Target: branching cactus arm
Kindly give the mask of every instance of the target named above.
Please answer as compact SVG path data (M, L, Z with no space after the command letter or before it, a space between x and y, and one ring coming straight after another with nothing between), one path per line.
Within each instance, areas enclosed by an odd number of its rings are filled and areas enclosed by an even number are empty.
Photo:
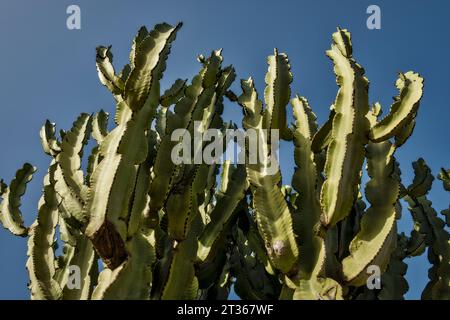
M384 141L398 134L401 129L406 125L411 127L406 132L413 132L411 126L414 127L414 119L418 110L421 97L423 93L423 78L416 73L410 71L405 73L400 73L397 81L396 86L399 91L399 95L394 98L394 102L391 107L390 113L378 123L370 129L370 139L375 142Z
M15 235L24 237L28 235L28 228L24 226L22 215L20 208L21 204L21 198L24 194L26 190L28 181L31 181L32 177L36 170L36 168L26 162L22 168L17 171L14 178L8 187L1 179L0 184L0 197L3 199L0 204L0 221L4 228L5 228Z

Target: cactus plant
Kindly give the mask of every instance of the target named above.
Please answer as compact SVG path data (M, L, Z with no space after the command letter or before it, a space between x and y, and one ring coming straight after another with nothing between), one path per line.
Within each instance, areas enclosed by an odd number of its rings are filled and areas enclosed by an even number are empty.
M412 135L423 89L423 80L416 72L401 73L396 83L399 92L387 116L380 120L381 104L369 105L369 83L362 68L353 57L350 33L342 28L333 34L333 43L327 54L332 60L339 89L328 119L321 128L306 98L297 95L290 101L295 122L289 127L286 108L291 98L292 73L287 55L276 50L269 58L263 105L251 78L241 81L242 94L237 95L229 89L236 76L233 66L223 67L221 50L213 51L209 57L199 56L200 72L190 81L179 79L162 93L160 83L173 42L182 24L174 26L163 23L149 31L142 26L133 41L128 64L118 73L114 70L111 46L98 46L95 63L100 81L112 94L116 102L113 128L109 130L109 116L104 110L92 115L81 113L70 130L56 135L56 125L47 120L39 133L44 151L51 158L35 222L29 227L25 227L20 210L21 198L36 168L29 164L23 165L9 185L0 182L1 206L0 222L14 235L28 237L28 257L29 287L32 299L226 299L232 287L242 299L402 299L407 290L405 258L420 255L427 249L430 262L429 282L423 294L424 299L449 299L449 248L447 231L426 197L434 178L423 159L413 163L415 178L410 187L403 186L394 152ZM243 111L243 129L254 130L262 142L262 158L256 163L174 163L172 156L180 141L172 138L177 129L185 129L191 136L212 129L222 133L235 124L223 122L224 97L239 104ZM295 171L291 186L282 186L272 137L279 132L281 138L294 144ZM411 235L397 234L397 221L400 217L402 199L406 200L415 222ZM381 289L369 290L366 285L370 265L381 268ZM89 139L95 140L85 169L81 164ZM206 148L206 144L193 144L190 159ZM361 180L365 160L369 179L363 188ZM440 178L448 191L448 172L443 169ZM79 282L77 287L71 285L75 265ZM63 243L62 254L56 255L56 242ZM217 157L224 152L228 141L224 139L224 144Z

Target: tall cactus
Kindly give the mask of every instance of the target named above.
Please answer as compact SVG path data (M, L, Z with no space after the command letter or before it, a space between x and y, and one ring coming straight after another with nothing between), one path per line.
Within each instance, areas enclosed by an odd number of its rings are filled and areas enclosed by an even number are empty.
M423 79L415 72L400 73L396 85L399 91L388 115L380 120L381 106L377 102L369 109L369 83L362 67L354 60L350 32L339 28L332 36L333 42L327 54L332 60L339 90L336 99L332 105L329 120L318 130L315 116L305 98L297 95L291 102L295 123L291 130L292 136L281 135L286 140L293 138L296 169L291 183L295 191L284 197L279 196L287 189L281 186L279 172L274 176L265 176L270 182L265 185L260 182L265 171L263 163L257 176L253 165L247 164L248 180L253 186L252 218L257 222L260 236L265 242L280 233L285 237L275 258L273 248L265 244L273 273L281 278L283 286L279 298L286 299L401 299L408 289L403 277L407 269L402 259L422 254L425 246L429 247L429 258L433 266L430 270L430 282L424 292L423 298L447 299L449 286L448 234L443 227L443 223L423 197L431 187L432 177L423 160L414 163L416 178L407 189L401 184L400 173L394 153L412 134L423 89ZM264 110L251 80L241 82L242 93L238 100L244 111L243 127L247 129L261 129L259 117L270 113L273 99L290 93L291 74L279 66L278 78L285 76L283 88L266 89L266 106ZM400 199L406 198L410 204L413 215L418 220L416 228L409 237L397 234L397 222L401 213ZM381 281L382 289L369 290L366 286L372 266L378 267L382 274ZM284 61L285 69L289 70L287 55L281 54L279 60L269 56L269 70L265 79L273 79L274 61ZM361 185L362 166L366 159L369 179L364 189ZM447 171L443 170L440 176L446 186ZM259 200L258 193L267 195L263 203ZM245 293L246 296L257 297L259 293ZM370 204L367 210L362 193ZM432 224L425 230L424 222ZM285 103L276 106L284 110ZM262 256L255 247L254 254ZM424 237L429 242L420 242ZM285 130L279 126L273 129ZM423 234L429 229L429 235ZM284 98L277 101L288 101Z
M241 81L242 94L238 96L229 89L236 76L233 66L224 66L221 50L213 51L209 57L199 56L200 70L191 81L179 79L164 92L160 87L169 52L181 25L172 26L164 23L149 31L142 26L133 41L128 64L117 74L114 67L111 46L98 46L96 52L96 65L100 82L110 91L117 103L113 126L110 131L109 116L104 110L92 115L82 113L68 130L56 134L56 125L47 120L39 133L43 149L51 159L34 223L26 228L20 211L21 199L36 169L28 163L19 169L9 185L0 181L0 222L14 235L28 238L27 266L31 299L226 299L232 287L242 299L402 299L407 290L405 258L420 255L427 249L430 262L429 281L423 293L423 299L449 299L449 236L444 222L432 208L427 196L434 178L423 159L413 163L415 177L410 187L403 186L394 153L413 132L423 88L423 79L414 72L401 73L396 83L399 92L388 115L380 120L381 106L377 103L369 107L369 83L362 68L354 59L350 33L344 29L337 29L327 54L332 60L339 88L328 119L321 128L306 98L297 95L291 100L292 73L288 56L275 50L268 60L263 103L251 78ZM244 130L256 132L260 157L256 163L249 161L250 154L244 149L246 164L217 161L227 148L226 130L237 126L223 122L224 96L240 105L244 114L242 124ZM291 186L283 186L276 154L277 136L294 144L295 170ZM224 143L213 163L198 162L198 155L210 147L207 143L194 141L195 136L207 133L211 128ZM397 221L400 217L402 199L407 201L415 223L411 235L397 234ZM370 290L365 284L369 279L368 268L375 265L381 270L381 289ZM188 156L181 150L179 129L183 129L191 143ZM82 165L89 139L94 140L85 169ZM290 100L294 119L293 127L288 126L287 109ZM448 191L449 173L443 169L439 177ZM364 187L361 182L364 160L369 179ZM62 255L55 252L57 242L63 243ZM174 154L188 160L179 163L173 160ZM443 210L448 227L448 210ZM252 143L247 135L246 146ZM73 277L79 280L74 288Z

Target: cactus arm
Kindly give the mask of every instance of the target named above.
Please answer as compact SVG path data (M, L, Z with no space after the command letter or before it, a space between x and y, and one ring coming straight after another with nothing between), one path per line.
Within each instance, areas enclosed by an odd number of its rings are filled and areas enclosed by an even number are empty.
M343 290L340 284L334 280L330 278L323 278L319 277L308 281L304 280L300 280L300 282L293 294L293 299L296 300L343 300Z
M64 244L62 249L63 253L57 257L56 264L55 274L53 278L58 284L63 291L65 286L66 286L69 274L68 269L71 264L71 261L75 253L76 240L74 236L70 234L67 230L67 225L63 219L59 219L58 223L60 230L60 237Z
M62 299L67 300L87 300L90 298L93 279L92 278L92 270L94 267L94 263L98 263L95 257L95 252L92 245L91 241L88 239L80 236L77 240L74 250L73 256L71 257L69 265L74 265L80 267L80 289L75 288L71 289L64 285Z
M428 258L432 266L429 270L428 275L430 280L422 293L422 299L441 299L446 300L450 299L450 255L449 234L445 229L445 223L437 215L436 211L431 207L431 203L425 196L417 197L412 197L408 195L405 198L409 205L409 209L415 222L419 228L419 233L423 234L425 242L428 247Z
M280 137L283 139L289 140L293 137L287 126L286 117L286 107L289 101L291 92L290 85L292 81L292 75L289 62L287 55L283 53L279 54L277 49L274 50L274 55L269 56L267 60L269 66L265 78L266 87L264 93L266 108L264 112L264 126L280 130Z
M100 300L104 299L105 293L108 289L110 285L114 283L119 278L122 273L124 269L125 264L123 262L122 264L113 270L112 270L108 268L103 269L99 274L98 279L98 283L97 285L94 289L92 293L91 299L94 300Z
M64 242L63 255L59 256L57 262L57 267L54 278L62 289L62 300L85 300L90 299L93 287L97 282L98 272L97 259L91 241L87 238L79 231L74 229L67 224L64 219L60 218L58 223L60 232L60 239ZM80 271L80 289L68 287L69 273L69 268L76 265Z
M284 198L278 185L280 181L280 175L278 174L275 179L271 176L261 176L258 178L260 185L253 186L254 207L256 211L256 219L259 230L263 239L271 261L275 267L285 273L290 271L297 259L298 254L298 250L293 231L291 214ZM250 183L254 182L255 178L250 178Z
M207 88L210 92L202 102L199 102L193 112L189 130L191 137L197 134L204 134L208 128L216 129L218 136L214 139L221 139L225 147L227 142L224 132L228 127L224 124L221 116L223 112L223 95L235 79L235 71L231 65L221 69L221 64L223 60L220 49L213 52L209 62L205 61L205 65L209 64L209 75L205 73L205 78L213 80L217 69L215 88ZM204 163L198 167L194 183L191 197L192 207L190 215L200 214L204 225L209 221L213 205L211 201L213 197L217 174L219 166L216 164L208 165ZM196 142L192 140L194 156L198 153L206 151L207 143L196 144ZM221 156L226 147L221 150L215 150L215 156L217 160ZM228 214L225 214L227 222L226 228L222 230L226 233L231 222L228 218ZM200 121L200 126L193 126L195 121Z
M175 28L167 24L157 24L152 32L140 42L136 49L134 57L134 66L125 84L124 99L129 107L134 111L142 108L148 98L152 95L154 91L158 91L158 104L159 102L159 80L165 68L165 61L170 48L170 44L174 39L177 32L182 25L180 22ZM155 69L160 74L153 74Z
M244 117L242 122L245 129L254 128L260 126L262 110L262 102L258 99L258 94L254 86L254 82L251 77L246 80L241 80L241 86L243 93L238 99L238 103L243 107Z
M111 46L108 47L100 46L96 48L96 66L100 82L110 91L113 95L118 96L123 93L124 85L121 78L116 75L112 62L113 58L112 54L110 50Z
M258 260L264 267L266 272L271 275L276 275L276 271L271 263L267 252L262 239L257 229L257 226L255 222L249 219L249 225L250 223L249 229L246 234L248 241L249 248L255 253Z
M135 64L137 49L144 39L148 37L149 33L146 27L142 26L138 31L136 35L133 40L129 56L130 66L133 69L135 66Z
M359 183L360 177L359 173L364 159L364 146L367 141L367 134L369 126L366 116L368 112L368 81L364 75L364 69L356 63L351 54L352 49L350 35L345 29L339 29L333 35L333 43L331 49L326 52L333 62L338 84L340 86L334 106L335 114L332 125L331 140L329 144L325 166L325 174L327 178L322 186L320 200L323 213L322 224L326 226L332 226L347 216L356 197L356 187Z
M117 170L121 159L120 155L116 153L123 135L126 130L126 124L120 124L105 137L100 146L100 154L104 159L97 165L90 178L90 187L87 198L85 207L83 210L86 214L90 214L90 220L85 233L89 236L93 236L103 223L105 218L107 206L107 201L109 197L110 189L114 179L114 174ZM128 108L123 101L118 104L124 108Z
M88 140L91 130L91 119L89 115L82 113L74 123L72 129L65 134L60 145L61 151L55 157L58 165L54 173L55 185L55 190L59 198L61 198L60 207L64 219L73 226L78 225L83 225L88 221L88 216L83 213L83 205L85 200L88 187L84 183L83 171L81 169L81 161L84 147Z
M158 145L162 139L166 134L167 120L167 113L168 113L172 112L167 109L169 108L160 108L157 113L156 118L155 128L157 133L158 133Z
M132 69L131 68L130 64L126 64L122 69L119 74L118 77L121 79L122 83L126 83L126 81L128 78L130 74ZM122 97L119 98L122 99Z
M443 168L442 168L438 176L438 179L442 181L444 189L447 191L450 191L450 170L446 170Z
M414 130L416 124L415 115L414 116L408 123L407 122L404 126L395 136L394 139L396 147L398 148L404 144L409 138L412 134Z
M183 80L181 79L177 79L172 85L169 89L167 89L161 97L160 100L160 104L164 107L166 108L178 102L184 94L184 89L185 91L187 79Z
M248 240L241 229L238 228L235 238L236 248L231 260L232 272L236 279L234 286L234 290L241 299L245 300L249 299L258 300L277 299L280 294L280 284L277 278L267 273L264 266L259 261L258 256L253 253Z
M56 137L55 132L55 124L50 122L51 121L47 120L43 126L40 131L40 137L42 146L45 153L49 155L54 156L58 154L61 150L60 149L60 145Z
M424 234L420 233L420 223L414 222L413 231L412 229L411 234L408 240L406 251L409 257L413 257L422 255L425 251L427 247Z
M222 179L222 186L226 185L226 188L222 187L222 191L217 196L217 202L210 215L211 221L206 226L203 232L199 237L198 244L197 258L201 261L205 261L208 257L211 258L211 252L217 244L217 242L224 231L228 229L226 226L234 214L236 208L243 198L248 187L246 179L245 170L244 166L238 166L231 175L230 180ZM231 164L227 163L223 166L226 168Z
M333 120L335 115L334 106L332 106L330 112L329 116L327 120L315 133L312 139L312 143L311 148L314 153L319 153L323 150L327 148L331 140L332 134L331 136Z
M98 145L92 148L90 156L89 154L86 176L85 180L88 187L90 187L90 183L91 177L97 166L102 158L100 151L100 145L108 134L108 130L107 129L109 114L102 110L96 114L93 119L92 124L92 137L96 140Z
M178 243L177 242L173 242L168 254L161 262L162 273L158 273L159 289L154 291L159 294L159 299L166 300L191 299L195 297L187 297L188 292L192 294L191 287L198 281L195 275L194 262L196 250L196 239L191 232L191 235L185 240Z
M44 193L39 202L38 216L36 220L30 228L28 243L28 252L27 250L28 259L26 265L30 277L29 288L31 292L31 299L43 300L52 300L61 299L62 291L59 285L54 279L55 273L54 244L55 230L58 222L57 199L53 186L54 180L53 176L56 166L53 161L44 180Z
M193 218L194 213L193 202L193 193L197 191L193 189L194 181L198 170L192 165L185 165L181 167L179 176L173 180L173 184L174 186L169 194L165 208L168 220L168 233L170 237L178 241L181 241L185 239L190 227L190 224Z
M304 98L298 96L291 101L295 121L294 126L294 157L296 166L294 174L292 178L292 185L299 194L295 202L296 208L294 211L294 230L298 236L299 248L299 275L300 279L308 279L317 277L323 264L325 251L323 240L315 234L315 230L320 220L321 213L319 200L316 193L317 181L317 172L314 160L314 154L312 150L312 138L317 129L316 117L309 106L308 101Z
M404 276L405 276L407 271L408 265L403 261L406 256L407 238L403 235L398 235L397 246L393 253L392 253L388 267L385 273L381 277L381 282L382 286L381 290L378 295L379 300L403 300L404 296L407 292L409 288L408 284Z
M266 173L269 166L278 166L276 159L270 152L274 150L269 150L268 137L261 129L271 130L273 128L264 126L272 124L267 121L267 112L263 118L261 115L261 103L259 100L251 78L248 81L242 80L241 85L243 93L239 98L239 104L243 107L244 113L243 126L247 129L254 129L259 136L258 141L259 154L263 154L263 159L259 159L259 164L246 163L247 175L253 195L253 202L256 213L256 219L259 231L262 237L270 259L273 265L278 269L285 273L290 271L297 259L298 254L298 250L293 231L291 214L279 186L281 179L281 175L279 169L271 176ZM272 158L270 163L269 158Z
M349 254L348 248L351 241L360 229L360 221L366 207L365 203L362 199L361 193L359 193L358 198L355 202L351 212L341 223L339 234L338 256L340 261Z
M156 143L156 134L152 131L148 131L148 152L146 161L139 166L133 197L132 206L130 214L130 218L128 224L128 235L129 237L138 231L140 225L144 222L143 218L147 215L150 198L148 194L150 183L150 169L153 163L156 151L154 147Z
M67 184L61 169L59 166L57 166L54 174L55 186L54 184L55 191L59 200L59 205L58 207L62 218L69 224L73 227L80 227L87 222L87 215L83 214L83 204L82 200L75 195L71 188Z
M123 260L126 254L123 250L123 242L126 236L126 222L121 219L121 215L127 215L129 208L128 204L131 198L137 173L137 165L146 159L147 145L145 134L146 120L149 114L149 108L143 108L136 117L136 122L132 118L127 124L116 127L105 139L100 147L100 151L104 158L96 168L91 178L91 185L83 212L90 213L90 219L85 232L93 241L102 258L109 256L108 263L111 268L117 267ZM103 252L101 246L106 242L100 239L114 237L118 251L117 253L111 252L111 248L104 248L107 251Z
M102 110L100 110L92 119L92 137L96 140L98 144L102 144L101 143L108 134L108 130L107 130L109 115L108 113Z
M219 266L219 272L221 272L219 276L213 285L207 289L205 300L228 300L230 289L232 283L231 270L231 266L228 260L224 265Z
M430 169L422 158L419 158L417 161L413 162L414 178L412 184L408 187L406 192L410 195L414 197L419 197L427 194L431 187L434 180L434 176L432 174Z
M125 88L125 98L132 106L124 102L120 102L121 108L134 110L134 117L127 121L120 121L118 127L109 133L101 145L101 152L104 157L92 176L88 199L84 210L92 215L85 233L93 240L98 251L101 245L100 240L104 237L113 237L117 243L118 254L111 252L111 248L104 248L103 256L114 256L108 260L111 268L117 267L123 260L126 254L122 249L127 230L124 220L127 220L128 210L137 173L137 165L141 164L146 158L148 149L145 133L147 131L159 101L159 80L165 68L165 61L170 50L171 44L179 27L172 28L167 25L157 25L155 29L141 44L136 53L135 67L128 78Z
M80 232L74 228L67 224L65 219L61 217L61 211L59 211L60 216L58 220L59 232L59 238L64 244L62 250L62 255L57 257L57 263L56 270L54 278L62 288L65 286L67 280L68 274L66 271L75 252L75 249L77 238L80 234Z
M219 65L216 61L219 57L218 53L213 53L200 72L192 81L191 85L186 88L185 92L185 96L181 98L175 106L174 113L167 113L167 119L166 134L163 138L158 148L153 169L155 176L151 183L149 192L151 200L150 205L151 211L150 215L155 215L164 205L167 199L176 167L171 158L172 150L178 143L178 141L172 141L171 136L175 129L188 129L191 123L194 110L198 109L206 101L210 101L215 91L211 89L216 85L216 78L219 71Z
M22 215L20 208L21 204L21 198L24 194L26 190L27 184L31 181L32 177L36 170L36 168L26 162L22 168L17 171L14 178L11 182L9 187L1 181L2 186L0 195L3 199L0 204L0 222L4 228L8 230L15 235L25 237L28 233L28 228L24 226Z
M212 204L210 202L215 190L215 176L217 173L217 169L218 165L214 164L210 166L204 163L198 167L193 183L192 188L193 189L191 202L192 202L192 210L195 210L194 215L199 214L201 218L201 222L204 227L209 221L209 213L211 212L211 208Z
M446 225L449 226L450 226L450 207L449 205L449 209L442 210L441 213L445 218Z
M294 213L294 229L298 235L300 268L299 272L300 278L307 279L318 274L320 270L316 270L313 275L314 270L323 258L323 240L316 235L314 230L319 222L321 213L319 200L316 193L317 181L317 173L314 161L314 154L312 151L311 140L317 129L316 118L305 98L296 96L291 102L295 121L294 128L294 155L296 166L292 182L293 188L298 192L298 196L295 202L296 206Z
M81 114L74 123L72 128L64 137L61 144L61 151L56 158L63 177L65 184L69 187L70 191L75 197L81 201L83 201L86 195L87 188L84 184L83 172L81 169L81 160L83 152L83 148L88 141L91 129L91 117L87 114Z
M298 235L299 251L299 268L298 273L294 280L295 285L290 284L294 290L293 299L335 299L342 298L342 289L334 280L323 278L322 273L325 262L325 241L316 234L316 229L320 221L321 210L316 190L317 186L317 174L312 147L312 139L317 130L316 118L305 98L296 96L291 102L295 121L294 126L294 153L296 168L291 184L298 193L295 203L294 218L294 229ZM293 281L286 278L288 285Z
M375 142L383 141L392 137L402 130L402 127L409 124L415 118L423 92L423 78L418 74L410 71L405 73L400 73L397 81L396 82L396 86L399 91L399 95L394 98L394 102L391 107L390 113L378 123L371 128L370 133L370 139Z
M368 173L371 179L366 185L366 197L371 205L363 216L361 220L360 230L350 244L349 250L350 254L342 262L344 279L349 285L359 286L363 285L367 279L368 275L365 270L370 265L375 265L379 266L381 270L385 270L397 238L396 227L396 216L399 209L396 203L399 193L399 183L395 171L395 162L393 155L395 148L389 141L379 143L369 143L367 150L367 163Z

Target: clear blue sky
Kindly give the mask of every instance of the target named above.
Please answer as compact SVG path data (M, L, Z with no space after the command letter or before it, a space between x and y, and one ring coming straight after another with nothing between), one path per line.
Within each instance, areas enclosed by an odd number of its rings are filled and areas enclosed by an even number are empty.
M127 62L131 41L141 24L150 27L159 22L175 23L181 20L185 23L172 50L163 84L167 85L177 78L189 78L198 71L197 53L208 54L212 49L223 48L225 63L235 65L239 79L252 75L262 95L267 56L272 53L275 46L289 55L294 75L293 93L300 93L308 98L321 123L325 121L337 89L331 63L323 52L330 47L331 35L339 25L352 31L355 57L365 68L370 81L370 102L380 101L386 112L396 92L394 85L398 71L416 70L426 78L425 92L413 137L397 153L405 182L410 183L412 167L410 163L420 156L425 158L435 174L441 166L450 167L450 151L448 139L450 113L449 99L450 49L448 15L450 8L450 1L373 1L356 0L274 1L187 1L132 1L42 0L38 1L2 0L0 4L0 94L0 135L1 139L0 176L8 181L25 160L34 164L39 170L29 187L22 206L26 223L31 224L35 216L43 178L50 159L41 150L38 131L48 117L60 127L68 130L79 113L96 111L102 108L112 113L115 105L110 95L98 82L95 66L95 47L100 44L113 46L114 60L117 69ZM26 240L14 237L1 228L0 233L0 299L27 299ZM409 298L418 298L427 280L428 263L424 256L411 261L407 276L410 286ZM371 3L381 6L382 30L368 30L366 26L366 9ZM81 7L81 30L67 30L66 25L66 7L74 3ZM291 149L282 145L281 154L284 183L289 183L294 168ZM449 205L449 197L435 181L435 189L430 197L439 211ZM225 118L240 122L241 112L235 105L226 105ZM401 229L410 228L409 214L405 206ZM238 82L232 87L239 93Z

